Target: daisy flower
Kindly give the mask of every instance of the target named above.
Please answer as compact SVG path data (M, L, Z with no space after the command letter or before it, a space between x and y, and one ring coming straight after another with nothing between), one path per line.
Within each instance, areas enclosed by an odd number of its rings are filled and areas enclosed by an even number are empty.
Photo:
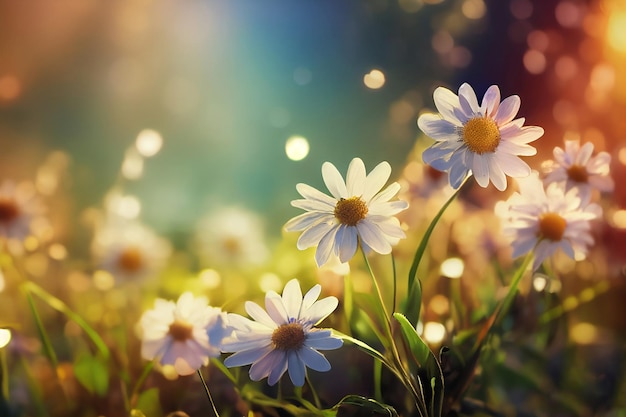
M31 232L31 221L43 211L32 187L28 186L22 187L11 181L4 181L0 186L0 236L9 239L24 240Z
M330 329L319 329L314 327L334 311L338 304L337 298L332 296L317 300L321 291L321 285L316 285L303 296L297 279L293 279L285 285L282 297L273 291L266 292L265 301L266 312L258 304L248 301L245 305L246 311L255 321L236 314L228 314L229 324L234 329L233 337L222 343L222 352L236 352L224 360L226 367L234 367L252 364L249 371L250 378L255 382L267 377L269 385L274 385L287 370L293 385L300 386L304 384L307 367L317 371L328 371L331 367L325 356L317 351L335 349L342 346L342 340L333 336Z
M157 273L161 269L171 253L170 243L157 235L150 229L136 220L121 219L113 216L106 219L103 225L96 230L92 244L92 253L100 267L111 273L114 277L129 280L135 280L147 277Z
M146 311L141 317L140 324L143 333L141 351L142 357L147 360L157 360L162 365L172 365L178 375L189 375L208 363L209 357L216 357L221 354L220 347L223 339L229 335L229 328L226 324L226 314L216 307L209 306L206 299L202 297L195 297L189 292L184 292L176 302L159 299L155 300L154 309Z
M440 114L427 113L418 117L418 127L437 142L423 152L423 161L438 170L448 172L450 185L455 189L459 187L468 174L472 173L481 187L487 187L490 181L500 191L506 189L507 183L506 176L515 177L524 177L530 174L530 167L517 156L536 155L536 149L528 144L542 136L544 132L542 128L534 126L523 126L525 118L515 118L521 103L519 96L513 95L501 101L499 88L495 85L489 86L479 106L474 90L469 84L465 83L460 86L458 96L446 88L438 87L433 94L435 105Z
M556 183L549 184L546 189L536 173L534 171L531 176L519 181L520 191L511 195L507 201L497 203L495 209L496 213L503 223L503 231L512 238L513 258L518 257L534 250L533 270L537 270L543 261L560 249L567 254L570 258L575 259L577 254L586 255L588 246L593 244L590 221L597 218L602 214L599 206L595 204L586 204L581 198L576 189L566 190L560 185Z
M364 163L360 158L354 158L349 165L346 182L333 164L325 162L322 167L322 174L325 185L333 196L329 196L306 184L297 184L296 189L305 198L290 202L292 206L306 210L307 212L291 219L285 225L285 231L303 231L297 242L298 249L302 250L317 245L315 257L318 266L322 266L333 256L338 256L341 263L349 261L354 255L359 242L366 252L372 250L381 254L388 254L396 243L405 236L398 219L392 216L409 207L406 201L388 201L400 191L400 184L394 182L381 191L391 174L391 168L388 162L379 163L367 176Z
M610 165L611 157L609 153L605 152L600 152L596 156L592 156L594 148L593 143L587 142L581 147L578 140L565 141L565 149L556 146L553 152L554 159L547 167L547 174L544 180L545 183L560 182L565 183L566 190L577 187L580 193L583 198L589 198L593 189L605 192L612 191L614 187L614 182L610 175Z

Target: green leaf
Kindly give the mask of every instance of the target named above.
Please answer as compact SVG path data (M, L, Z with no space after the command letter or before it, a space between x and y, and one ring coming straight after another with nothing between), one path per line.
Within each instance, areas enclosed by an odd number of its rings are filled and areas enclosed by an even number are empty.
M406 300L404 309L407 319L412 325L414 328L417 324L421 313L422 295L422 290L421 281L418 279L416 279L413 284Z
M366 415L372 416L379 415L390 417L398 417L397 411L391 406L372 399L356 395L347 395L332 408L338 411L337 416L339 417L350 416L354 414L361 415L359 416ZM350 405L355 407L359 410L356 412L350 412L349 409Z
M393 316L399 323L401 327L403 337L408 344L411 351L418 366L422 366L427 363L429 356L432 356L432 352L426 343L420 337L415 328L403 314L399 313L394 313Z
M160 406L159 395L159 391L157 387L151 388L144 391L140 394L137 401L136 410L137 411L141 410L141 415L145 415L153 417L161 416L163 413Z
M100 360L88 354L82 354L76 361L74 365L74 373L77 379L90 393L94 393L100 396L104 396L107 395L109 379L107 366Z

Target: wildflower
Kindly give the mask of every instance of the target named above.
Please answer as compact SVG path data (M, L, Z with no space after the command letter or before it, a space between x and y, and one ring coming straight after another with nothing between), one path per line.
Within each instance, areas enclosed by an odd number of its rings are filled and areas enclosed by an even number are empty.
M30 228L32 220L43 210L33 190L29 187L21 187L10 181L4 181L0 186L0 236L9 239L24 240L31 232Z
M201 257L210 264L233 265L257 265L262 263L270 256L265 240L262 220L256 213L237 207L225 207L211 213L202 219L197 230L196 240Z
M591 227L590 221L600 216L601 210L597 204L586 204L580 197L576 188L566 191L563 187L556 183L549 184L546 189L535 171L532 176L519 181L520 192L513 193L506 202L500 202L496 204L496 214L502 219L504 233L512 237L513 257L518 257L529 252L534 251L533 271L537 269L544 260L556 252L559 248L574 260L576 253L586 255L588 245L594 244L590 231Z
M547 175L544 180L546 183L559 182L564 182L566 190L577 187L582 197L586 199L590 198L591 192L594 189L605 192L612 191L614 187L614 182L610 175L610 166L611 156L606 152L600 152L596 156L592 156L594 148L593 143L587 142L581 147L578 140L565 141L565 149L556 146L553 152L554 160L547 168Z
M423 152L423 161L438 170L448 172L450 185L457 189L468 174L472 173L481 187L486 187L491 181L500 192L507 187L506 175L513 177L523 177L530 174L530 167L517 156L536 155L536 149L527 144L543 135L543 129L535 126L523 126L524 118L514 119L519 109L521 102L519 96L513 95L500 102L500 90L495 84L488 88L479 107L475 92L469 84L465 83L460 86L458 96L446 88L440 87L435 90L433 96L436 107L440 114L427 113L420 116L417 124L423 132L438 141Z
M333 255L339 257L341 264L348 261L354 256L359 242L366 251L372 250L381 254L390 254L392 246L405 236L398 220L393 216L408 207L408 203L404 201L388 201L400 191L400 186L396 181L380 191L389 178L391 171L390 165L386 162L379 163L367 176L364 163L360 158L354 158L349 166L345 183L336 166L326 161L322 167L322 175L325 183L332 196L327 195L308 185L300 183L295 187L304 199L291 201L292 206L308 211L292 219L285 224L286 231L304 231L297 241L297 247L301 250L317 245L315 257L318 266L324 265Z
M112 217L106 220L104 224L96 231L92 245L92 251L99 265L116 277L129 280L143 278L158 272L170 254L171 250L169 243L164 239L158 236L150 229L137 221L116 218Z
M195 297L189 292L184 292L176 302L159 299L155 300L154 309L146 311L141 317L140 324L143 333L141 351L142 357L147 360L158 360L161 365L172 365L178 375L189 375L208 363L209 357L216 357L220 355L220 345L225 337L229 335L229 328L226 324L226 314L216 307L209 306L206 299L202 297Z
M342 340L332 336L331 330L313 328L337 308L338 299L332 296L316 301L321 291L321 285L315 285L303 296L297 279L293 279L285 285L282 297L272 290L266 293L265 304L267 312L254 302L247 301L244 308L254 321L236 314L229 314L229 323L234 330L233 337L222 344L222 352L236 352L223 362L228 368L252 364L249 373L252 380L257 381L267 377L269 385L274 385L287 370L294 385L303 386L307 367L317 371L328 371L331 367L327 359L318 350L336 349L342 346Z

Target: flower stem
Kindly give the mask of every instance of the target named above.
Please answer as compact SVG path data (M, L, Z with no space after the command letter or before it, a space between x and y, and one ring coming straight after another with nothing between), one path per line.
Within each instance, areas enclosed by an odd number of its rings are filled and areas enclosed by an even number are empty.
M219 413L216 408L214 401L208 387L200 369L199 368L197 372L199 376L206 393L216 417L220 417Z
M316 407L321 410L321 403L318 395L314 386L311 382L308 376L305 377L305 378L308 385L311 391L312 396Z
M420 416L427 416L425 403L420 391L415 387L411 378L408 374L404 366L400 357L399 352L394 339L391 318L386 308L380 287L364 250L361 250L366 265L376 291L377 299L380 308L384 316L385 322L383 326L387 334L389 345L394 363L395 372L401 375L401 379L406 388L409 390L415 401L416 406Z
M147 377L154 366L154 362L150 361L144 368L142 373L139 378L135 384L131 393L130 401L128 405L128 412L134 407L139 395L139 391L143 385Z
M533 258L533 252L529 252L524 259L522 263L515 273L512 280L507 293L505 297L502 301L498 309L494 323L497 326L502 320L508 311L517 291L517 289L526 270Z

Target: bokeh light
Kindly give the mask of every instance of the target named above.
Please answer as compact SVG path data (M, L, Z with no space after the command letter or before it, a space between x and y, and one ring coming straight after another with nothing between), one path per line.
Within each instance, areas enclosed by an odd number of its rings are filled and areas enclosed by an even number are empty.
M440 272L443 276L454 279L459 278L463 275L464 269L464 261L460 258L449 258L442 262L440 268Z
M138 135L136 139L136 147L140 154L146 158L151 157L157 154L161 149L163 143L163 139L161 135L158 131L150 129L143 129Z
M292 136L287 139L285 146L285 150L286 154L289 159L294 161L298 161L302 160L307 157L310 149L308 140L301 136Z
M363 77L363 81L366 87L373 89L379 89L383 87L386 81L384 73L378 69L373 69Z
M11 333L10 329L0 328L0 349L1 349L8 345L11 340Z

